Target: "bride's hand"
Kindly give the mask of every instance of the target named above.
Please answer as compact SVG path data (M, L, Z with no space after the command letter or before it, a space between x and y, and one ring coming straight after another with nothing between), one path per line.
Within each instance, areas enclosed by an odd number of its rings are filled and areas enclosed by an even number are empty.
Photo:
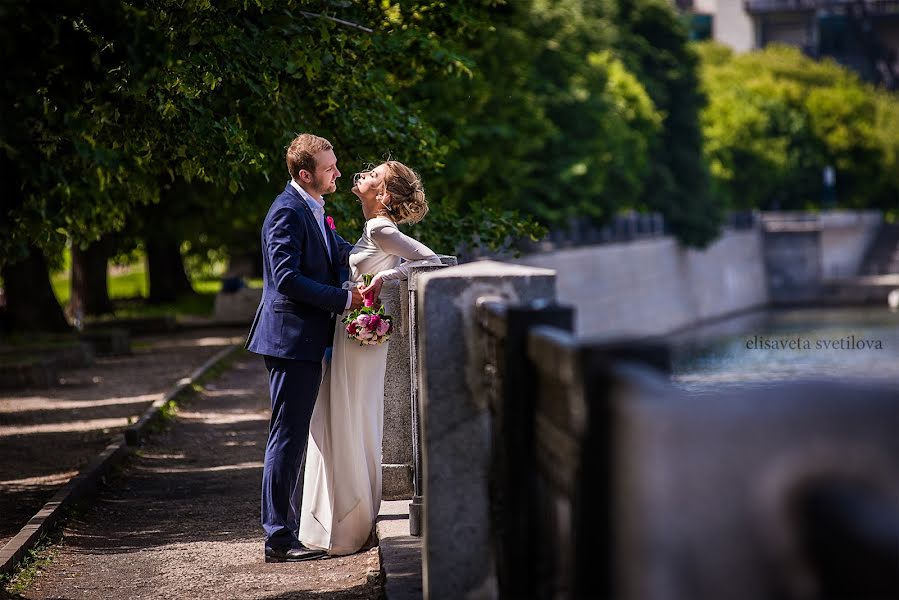
M377 303L382 286L383 282L379 275L375 275L372 280L369 286L361 288L361 292L364 296L370 292L373 303Z

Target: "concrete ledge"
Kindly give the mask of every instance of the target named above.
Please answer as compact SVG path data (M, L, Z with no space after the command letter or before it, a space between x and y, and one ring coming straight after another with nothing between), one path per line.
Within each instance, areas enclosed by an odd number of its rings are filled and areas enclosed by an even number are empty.
M114 356L131 355L131 347L130 334L128 330L123 328L100 328L86 330L80 333L80 338L93 346L98 355Z
M66 507L78 500L94 492L107 473L127 455L125 441L118 441L110 444L81 471L59 490L29 521L0 551L0 573L11 573L29 549L34 547L42 535L55 525Z
M162 333L176 331L176 320L174 315L164 315L160 316L140 317L110 319L86 324L84 332L107 329L123 329L127 331L132 335L150 333Z
M12 389L32 387L39 388L47 388L58 384L58 363L53 358L37 358L32 360L25 360L12 363L0 364L0 389Z
M262 299L263 288L251 288L246 287L230 292L220 292L214 297L213 320L220 322L240 323L248 325L252 323L259 305Z
M189 376L180 380L177 385L162 398L152 403L137 422L126 429L125 434L125 441L130 446L138 445L149 429L159 418L163 407L170 401L182 394L191 390L193 385L210 370L216 366L242 347L242 345L234 345L222 350L208 360Z
M388 600L421 600L423 596L421 546L421 538L409 535L409 500L382 501L376 525L376 532L379 542L379 553L384 585L384 597Z

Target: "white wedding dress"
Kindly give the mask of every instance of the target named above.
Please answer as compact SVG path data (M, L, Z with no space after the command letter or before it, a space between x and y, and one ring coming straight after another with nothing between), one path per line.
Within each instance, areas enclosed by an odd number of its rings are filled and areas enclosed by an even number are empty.
M381 473L384 383L388 343L362 346L347 337L343 324L338 321L334 336L332 361L324 370L323 378L312 416L307 451L298 539L307 547L325 550L332 555L351 554L361 549L369 537L380 507L382 486ZM362 273L380 273L385 281L405 278L410 265L439 264L439 259L429 248L400 232L392 221L385 217L377 217L366 222L362 236L352 250L349 260L351 283L362 283Z

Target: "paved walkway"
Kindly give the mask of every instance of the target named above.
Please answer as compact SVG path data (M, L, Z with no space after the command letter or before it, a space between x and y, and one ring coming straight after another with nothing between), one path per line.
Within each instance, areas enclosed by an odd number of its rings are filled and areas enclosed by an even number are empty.
M314 598L365 599L382 597L378 548L354 555L293 564L266 564L263 560L261 531L258 522L262 461L268 421L267 378L259 357L244 354L218 379L208 384L205 393L181 408L167 431L153 436L84 514L72 519L64 530L62 543L51 551L52 561L29 586L11 597L32 599L187 598L310 599Z
M149 405L174 387L178 380L189 375L217 352L243 339L247 327L194 330L134 338L132 356L100 357L90 367L61 371L61 386L45 389L0 390L0 536L0 548L73 476L112 440L121 436L129 421L135 421Z

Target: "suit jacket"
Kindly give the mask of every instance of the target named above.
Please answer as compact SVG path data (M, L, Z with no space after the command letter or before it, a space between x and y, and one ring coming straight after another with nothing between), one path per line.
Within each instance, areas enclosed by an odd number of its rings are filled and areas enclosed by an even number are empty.
M263 255L263 295L247 339L246 348L254 353L287 359L321 361L332 339L336 315L345 311L347 292L340 288L340 269L347 266L352 245L326 227L332 250L329 254L314 214L301 195L288 183L284 191L275 199L264 220L261 235Z

